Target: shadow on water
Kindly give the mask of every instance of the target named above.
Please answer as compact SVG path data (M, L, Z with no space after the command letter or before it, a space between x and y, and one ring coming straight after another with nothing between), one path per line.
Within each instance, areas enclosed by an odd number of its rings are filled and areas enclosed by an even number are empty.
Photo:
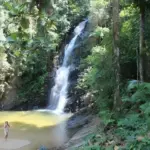
M0 127L1 125L0 132L0 138L3 138L3 130L2 126L5 120L9 121L11 128L10 127L9 139L18 139L27 140L31 142L30 144L19 149L17 150L33 150L38 148L43 145L48 148L56 147L60 147L62 144L68 140L66 128L66 120L71 116L67 114L66 114L59 116L48 112L28 111L26 112L0 112Z

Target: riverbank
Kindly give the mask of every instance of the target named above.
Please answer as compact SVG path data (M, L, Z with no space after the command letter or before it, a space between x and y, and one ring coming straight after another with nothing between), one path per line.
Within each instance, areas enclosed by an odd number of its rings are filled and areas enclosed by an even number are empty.
M88 123L82 126L69 140L63 147L65 150L77 149L83 146L86 142L85 138L86 140L86 136L87 137L92 134L96 132L100 124L100 120L99 117L91 116L91 117ZM82 123L82 120L81 121Z

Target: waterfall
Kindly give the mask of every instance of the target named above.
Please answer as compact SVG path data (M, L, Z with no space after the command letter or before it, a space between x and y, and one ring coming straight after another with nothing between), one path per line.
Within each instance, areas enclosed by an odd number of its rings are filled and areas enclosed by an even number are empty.
M55 83L51 90L49 102L49 109L53 110L56 113L63 113L63 111L65 107L68 100L67 98L68 88L69 83L68 79L70 72L71 67L71 63L69 61L71 57L76 41L78 37L82 32L85 27L87 20L83 21L75 28L74 33L75 34L73 38L71 40L68 45L65 46L65 50L64 55L62 66L56 71L56 75L54 80L55 82Z

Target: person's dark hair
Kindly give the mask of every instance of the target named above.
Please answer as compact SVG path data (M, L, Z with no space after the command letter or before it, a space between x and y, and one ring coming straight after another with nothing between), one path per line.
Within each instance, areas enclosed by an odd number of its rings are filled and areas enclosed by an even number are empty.
M8 124L8 121L5 121L6 124Z

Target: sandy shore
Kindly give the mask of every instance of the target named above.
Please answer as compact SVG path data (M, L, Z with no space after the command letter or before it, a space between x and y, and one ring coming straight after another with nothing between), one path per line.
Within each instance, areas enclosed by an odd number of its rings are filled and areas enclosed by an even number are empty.
M14 139L8 139L6 142L4 139L0 139L0 150L9 150L22 149L22 147L26 146L30 144L30 141L26 140Z

